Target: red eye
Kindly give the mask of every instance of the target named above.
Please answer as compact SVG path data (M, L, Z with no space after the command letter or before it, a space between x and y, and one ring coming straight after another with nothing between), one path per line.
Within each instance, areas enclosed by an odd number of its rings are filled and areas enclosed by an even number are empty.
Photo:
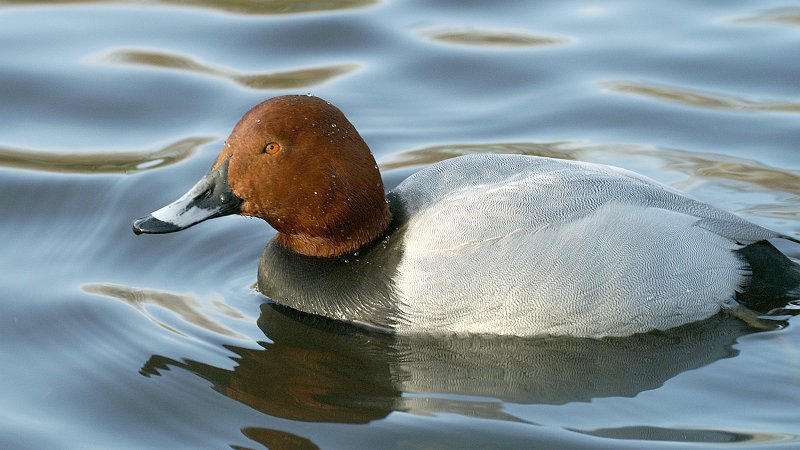
M271 154L275 154L279 152L281 148L279 144L274 142L271 142L264 147L264 153Z

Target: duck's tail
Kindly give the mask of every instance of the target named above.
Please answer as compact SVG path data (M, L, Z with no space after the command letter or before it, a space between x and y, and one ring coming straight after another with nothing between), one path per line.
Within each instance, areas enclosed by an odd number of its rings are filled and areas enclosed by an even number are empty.
M737 292L736 299L742 305L760 312L766 312L774 308L784 306L790 301L800 299L800 265L792 261L767 241L763 240L748 245L735 251L746 263L750 269L750 275L741 288L741 292ZM788 239L797 242L794 238Z

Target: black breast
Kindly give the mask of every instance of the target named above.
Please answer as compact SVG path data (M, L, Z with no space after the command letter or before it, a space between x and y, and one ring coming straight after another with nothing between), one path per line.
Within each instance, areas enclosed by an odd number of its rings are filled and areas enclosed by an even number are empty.
M390 197L390 207L393 213L393 220L382 238L356 252L335 258L325 258L304 256L284 247L274 240L269 243L263 252L259 267L258 290L278 303L300 311L341 320L349 321L383 329L393 330L399 318L399 300L392 284L403 253L404 215L402 203Z

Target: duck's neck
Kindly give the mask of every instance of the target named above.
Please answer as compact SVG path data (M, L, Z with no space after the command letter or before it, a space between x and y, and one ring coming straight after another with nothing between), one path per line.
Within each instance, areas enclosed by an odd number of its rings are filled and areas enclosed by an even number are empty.
M347 222L341 224L290 233L279 231L274 239L285 247L305 256L328 258L333 258L357 251L382 237L392 219L392 214L386 202L382 201L379 206Z
M404 213L402 204L390 195L390 225L372 243L358 249L358 253L346 253L342 256L331 258L304 256L281 244L276 238L266 246L260 261L258 279L258 290L276 302L297 310L336 319L366 324L384 329L393 329L401 319L398 307L399 301L393 287L393 281L403 254Z
M351 253L335 258L312 257L300 254L284 246L276 240L271 241L264 250L260 261L258 279L258 290L278 303L303 312L366 325L387 330L394 328L399 317L398 302L392 288L392 281L402 255L402 245L398 236L390 236L361 249L356 254Z

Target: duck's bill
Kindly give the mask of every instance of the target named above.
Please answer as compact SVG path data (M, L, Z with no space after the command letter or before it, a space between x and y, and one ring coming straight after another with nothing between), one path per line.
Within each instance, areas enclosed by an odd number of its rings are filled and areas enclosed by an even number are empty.
M176 201L133 222L133 230L135 234L159 234L175 232L185 229L206 220L239 212L242 200L233 193L227 181L228 160L216 168L213 168L184 195Z

